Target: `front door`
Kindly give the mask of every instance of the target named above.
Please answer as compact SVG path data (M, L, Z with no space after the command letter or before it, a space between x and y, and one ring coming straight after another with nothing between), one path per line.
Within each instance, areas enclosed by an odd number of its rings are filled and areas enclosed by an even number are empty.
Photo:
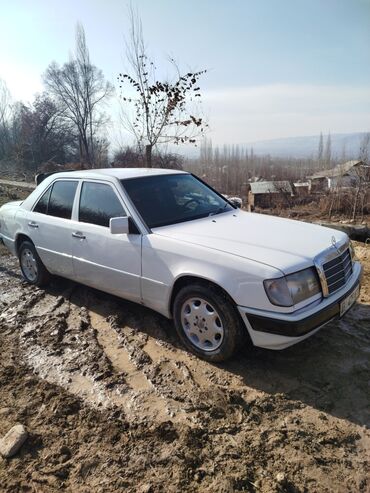
M110 233L109 224L110 218L128 216L118 192L113 185L108 183L89 181L83 181L80 194L77 226L72 235L73 243L73 263L76 280L85 284L130 300L141 301L140 283L141 269L141 234L126 234L114 235Z

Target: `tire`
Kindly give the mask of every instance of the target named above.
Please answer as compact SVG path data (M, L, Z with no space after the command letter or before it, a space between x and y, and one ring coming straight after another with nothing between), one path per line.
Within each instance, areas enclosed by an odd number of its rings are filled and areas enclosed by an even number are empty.
M174 323L178 336L187 349L204 360L212 362L220 362L228 360L244 342L246 329L242 326L242 322L233 302L226 294L212 284L194 283L181 289L176 295L173 306Z
M48 283L50 279L50 275L49 273L43 264L32 242L27 240L23 241L19 249L18 254L19 261L22 274L25 280L30 284L38 286L42 286Z

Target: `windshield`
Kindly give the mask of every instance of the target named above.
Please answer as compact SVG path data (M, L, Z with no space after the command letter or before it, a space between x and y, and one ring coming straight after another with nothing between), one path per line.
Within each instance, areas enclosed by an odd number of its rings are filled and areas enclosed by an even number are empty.
M190 174L172 174L168 175L160 175L121 180L124 187L138 211L150 229L151 228L158 227L192 220L232 210L234 209L228 202L202 182Z

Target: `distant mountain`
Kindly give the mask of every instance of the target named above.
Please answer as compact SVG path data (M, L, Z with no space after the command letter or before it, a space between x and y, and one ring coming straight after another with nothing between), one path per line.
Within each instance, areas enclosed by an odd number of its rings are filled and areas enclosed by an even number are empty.
M266 140L243 144L242 147L246 147L249 151L252 146L255 155L264 155L269 154L274 157L283 157L306 158L317 155L319 140L319 135L313 136L295 137L278 139ZM345 155L348 159L353 158L357 158L359 154L360 144L366 132L361 133L335 134L331 134L331 146L332 156L339 158L343 155L343 150L345 150ZM324 148L327 136L324 134Z

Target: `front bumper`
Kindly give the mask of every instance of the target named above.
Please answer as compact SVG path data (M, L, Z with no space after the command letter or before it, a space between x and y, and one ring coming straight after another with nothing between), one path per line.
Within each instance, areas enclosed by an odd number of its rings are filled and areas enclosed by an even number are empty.
M312 335L327 323L334 319L339 318L341 302L357 289L361 280L362 268L359 262L355 262L353 268L353 273L346 286L332 296L323 299L306 307L302 310L288 314L276 313L251 309L246 307L238 307L240 313L247 328L253 343L256 346L271 349L283 349L299 342Z

